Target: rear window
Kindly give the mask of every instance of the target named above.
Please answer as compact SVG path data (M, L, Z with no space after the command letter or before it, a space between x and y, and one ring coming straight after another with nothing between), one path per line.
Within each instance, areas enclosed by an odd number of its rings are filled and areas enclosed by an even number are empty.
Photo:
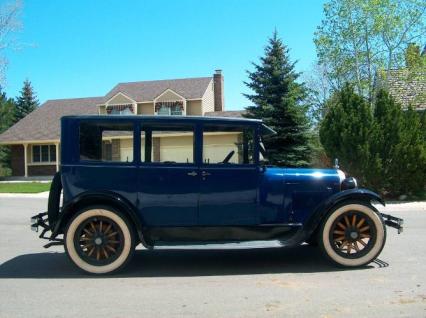
M88 122L80 122L79 137L80 161L86 161L120 162L133 162L133 123L113 123L86 121Z

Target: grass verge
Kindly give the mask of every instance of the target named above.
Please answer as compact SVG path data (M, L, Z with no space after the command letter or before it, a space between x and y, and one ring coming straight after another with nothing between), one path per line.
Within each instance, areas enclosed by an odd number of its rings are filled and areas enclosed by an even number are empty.
M0 183L0 193L38 193L51 190L50 189L51 182L46 183L34 182L22 182L18 183Z

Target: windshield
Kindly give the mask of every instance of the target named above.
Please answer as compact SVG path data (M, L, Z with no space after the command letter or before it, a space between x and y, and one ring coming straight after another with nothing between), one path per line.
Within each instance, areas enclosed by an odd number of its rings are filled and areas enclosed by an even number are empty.
M271 136L276 134L276 133L273 129L269 127L264 124L262 124L261 131L259 146L259 152L260 150L259 158L260 162L267 163L268 161L267 157L267 153L264 140Z

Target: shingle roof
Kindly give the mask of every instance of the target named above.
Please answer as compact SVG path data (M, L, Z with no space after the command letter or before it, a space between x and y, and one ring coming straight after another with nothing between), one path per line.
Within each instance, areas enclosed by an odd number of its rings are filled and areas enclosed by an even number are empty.
M411 105L418 110L426 110L426 72L418 72L416 73L410 72L406 69L388 70L385 81L385 86L389 91L390 94L405 108Z
M137 82L119 83L103 98L102 103L104 103L120 92L128 96L137 102L150 101L154 100L158 96L169 88L187 99L197 99L202 97L213 77L202 77L200 78L192 78L168 80L144 81Z
M64 99L52 100L48 100L37 109L18 122L0 135L0 143L35 140L41 141L46 140L56 140L60 138L60 119L62 116L79 114L84 115L98 114L98 110L96 106L98 104L103 100L103 97L89 97L87 98Z
M245 111L243 110L239 110L241 111L223 111L207 112L206 111L205 116L218 117L229 117L238 118L242 118Z

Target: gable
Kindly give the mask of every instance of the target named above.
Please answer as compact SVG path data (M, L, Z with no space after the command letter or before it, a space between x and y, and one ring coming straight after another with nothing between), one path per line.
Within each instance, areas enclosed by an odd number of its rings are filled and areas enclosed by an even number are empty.
M107 105L122 104L131 104L136 102L130 98L122 93L118 92L120 93L118 93L108 101L106 103Z
M155 101L159 102L163 102L180 100L184 99L184 98L175 92L170 89L168 89L166 90L156 98L155 97Z

